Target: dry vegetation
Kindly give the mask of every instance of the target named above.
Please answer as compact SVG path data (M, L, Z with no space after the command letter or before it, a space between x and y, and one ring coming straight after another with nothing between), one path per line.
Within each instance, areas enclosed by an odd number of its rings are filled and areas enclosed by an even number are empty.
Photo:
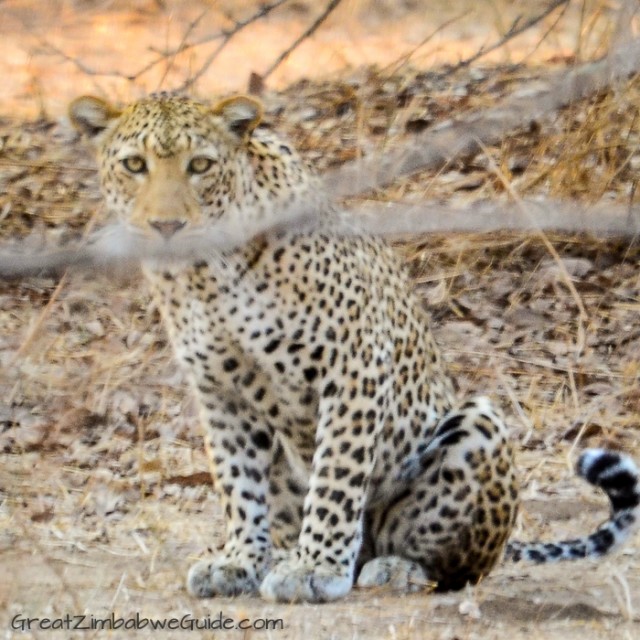
M383 592L356 592L340 603L322 606L272 606L250 598L196 602L186 595L182 582L190 562L221 542L220 513L209 480L194 410L145 287L135 273L87 273L0 284L0 576L0 634L13 638L7 622L16 614L57 617L67 613L150 617L228 615L234 618L284 618L285 630L244 632L246 638L435 638L446 640L542 638L632 640L640 635L640 542L637 538L612 560L558 567L502 566L479 586L457 595L397 597ZM609 446L640 455L640 401L639 248L634 239L503 233L487 235L456 234L406 238L399 246L433 317L433 326L462 393L492 393L507 410L520 451L524 501L517 537L569 536L594 526L604 516L604 500L574 480L570 463L584 446ZM347 72L331 80L306 79L264 96L268 123L289 135L321 172L376 149L391 146L454 115L489 106L518 87L532 86L539 77L574 60L564 50L544 64L505 63L473 66L448 75L445 67L421 69L404 62ZM434 174L425 172L393 183L378 199L441 199L461 203L518 196L548 196L625 204L637 202L640 81L635 78L560 112L554 120L513 134L502 143ZM102 222L93 160L63 120L46 117L28 121L12 118L8 109L0 118L0 237L26 239L35 247L43 239L67 240ZM602 32L608 4L582 4L589 33ZM96 631L58 637L106 637ZM197 631L165 637L212 637Z

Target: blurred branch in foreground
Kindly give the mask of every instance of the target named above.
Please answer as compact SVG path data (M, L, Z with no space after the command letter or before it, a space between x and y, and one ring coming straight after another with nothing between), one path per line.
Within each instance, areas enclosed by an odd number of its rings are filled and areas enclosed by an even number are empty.
M32 276L57 274L67 268L99 270L136 264L143 260L157 260L164 264L214 259L222 253L239 247L263 234L294 230L302 232L314 229L345 235L371 234L392 237L429 233L515 231L559 231L573 233L591 233L600 236L632 237L640 234L640 207L629 208L620 205L602 204L583 206L575 203L549 200L524 200L517 203L478 202L464 207L455 208L441 203L430 202L417 204L399 203L369 203L354 209L324 216L321 211L311 211L302 207L292 207L281 212L269 221L232 220L217 222L209 228L194 228L191 232L181 233L168 240L154 239L140 231L119 225L108 226L93 234L83 244L53 250L35 251L24 245L0 247L0 279L9 280Z
M516 204L484 200L462 207L454 207L439 203L375 203L362 206L354 212L353 217L361 227L369 233L387 236L393 236L426 233L472 232L483 233L498 231L530 232L535 231L554 231L568 233L587 233L599 236L620 237L632 237L640 235L640 207L631 207L609 203L605 204L585 205L572 202L544 199L524 199Z
M212 258L241 247L263 233L274 233L291 228L292 222L300 229L310 228L319 219L318 210L311 207L302 208L296 205L275 210L269 220L251 218L239 211L230 213L227 219L215 222L208 227L195 227L166 240L145 234L142 230L117 223L109 225L89 235L81 243L52 248L36 249L27 242L22 242L0 245L0 279L13 279L35 275L58 273L69 267L80 269L96 269L134 265L143 260L157 260L168 263Z
M573 103L608 89L614 84L640 71L640 39L636 39L614 49L600 60L583 64L567 71L554 74L540 86L539 82L533 87L516 92L495 107L469 114L457 120L446 121L415 137L412 142L370 157L346 164L326 176L327 189L335 197L354 196L387 186L400 176L409 175L421 170L439 171L458 157L475 155L485 146L498 143L513 131L527 129L552 116L559 110Z
M572 103L610 89L615 84L640 70L640 39L634 39L616 47L601 59L552 76L512 95L493 108L475 112L443 123L416 137L411 143L347 165L325 176L325 190L333 200L385 186L398 177L426 169L438 171L458 157L478 154L486 145L498 143L511 132L528 128ZM586 232L602 235L632 237L640 234L640 210L612 204L590 206L547 200L529 200L510 204L485 201L460 209L437 203L401 204L368 204L330 218L330 230L345 234L364 233L395 235L460 231L487 232L496 230ZM0 247L0 277L6 279L57 271L69 267L90 269L144 260L187 261L210 258L241 246L261 234L327 224L327 218L315 206L310 205L272 211L270 220L253 221L251 211L239 211L205 229L179 234L168 242L150 239L146 234L118 227L107 227L81 245L39 252L26 245Z

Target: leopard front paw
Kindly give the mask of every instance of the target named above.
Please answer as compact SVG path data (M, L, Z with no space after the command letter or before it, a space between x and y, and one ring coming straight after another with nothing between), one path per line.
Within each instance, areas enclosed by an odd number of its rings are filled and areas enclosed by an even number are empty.
M338 599L346 595L351 589L353 580L351 575L346 575L339 573L339 568L333 565L323 566L315 566L295 557L282 560L266 575L260 586L260 593L264 599L274 602L284 602L288 603L299 602L320 603Z
M196 597L203 598L218 596L229 597L244 594L257 594L260 582L255 566L241 564L238 560L232 560L225 558L201 560L190 568L187 578L187 588L190 594Z

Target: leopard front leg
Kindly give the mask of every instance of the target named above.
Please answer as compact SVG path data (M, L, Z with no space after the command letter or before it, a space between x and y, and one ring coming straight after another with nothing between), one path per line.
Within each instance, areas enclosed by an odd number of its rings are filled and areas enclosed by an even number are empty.
M271 432L244 402L205 397L201 399L205 441L215 487L219 493L226 524L226 542L219 556L198 562L190 569L187 580L188 590L197 597L232 596L244 593L255 593L271 562L272 550L269 528L267 498L269 467L272 455L273 439Z
M266 600L284 602L323 602L337 599L349 593L353 583L356 559L362 542L362 521L368 482L373 470L377 438L382 427L387 406L388 382L388 357L379 351L373 366L360 372L354 367L355 374L346 379L324 381L318 411L319 420L316 435L316 444L308 490L305 498L301 530L296 547L267 574L260 587L260 592Z

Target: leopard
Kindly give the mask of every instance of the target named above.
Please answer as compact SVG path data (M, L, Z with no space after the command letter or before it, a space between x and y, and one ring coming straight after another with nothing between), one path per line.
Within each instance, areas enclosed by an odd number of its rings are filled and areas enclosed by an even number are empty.
M610 517L594 531L574 539L549 542L510 542L519 506L519 486L513 447L501 409L486 396L460 398L431 331L429 313L412 286L400 256L385 240L363 232L344 232L344 209L333 202L320 177L285 139L264 123L263 105L252 96L236 95L212 102L163 91L120 107L93 96L78 97L69 107L70 122L94 145L106 207L123 224L162 243L179 242L184 233L203 233L239 215L248 237L240 246L218 248L186 260L158 257L140 262L178 362L183 366L197 402L207 457L223 516L225 541L214 556L201 559L187 572L186 588L197 598L256 595L273 602L329 602L346 596L353 588L387 588L400 592L458 590L482 580L503 558L541 562L603 556L632 535L640 517L640 487L637 467L626 453L588 448L577 461L578 474L608 494ZM314 225L264 226L278 212L294 208L311 213ZM250 229L261 222L263 231L252 236Z

